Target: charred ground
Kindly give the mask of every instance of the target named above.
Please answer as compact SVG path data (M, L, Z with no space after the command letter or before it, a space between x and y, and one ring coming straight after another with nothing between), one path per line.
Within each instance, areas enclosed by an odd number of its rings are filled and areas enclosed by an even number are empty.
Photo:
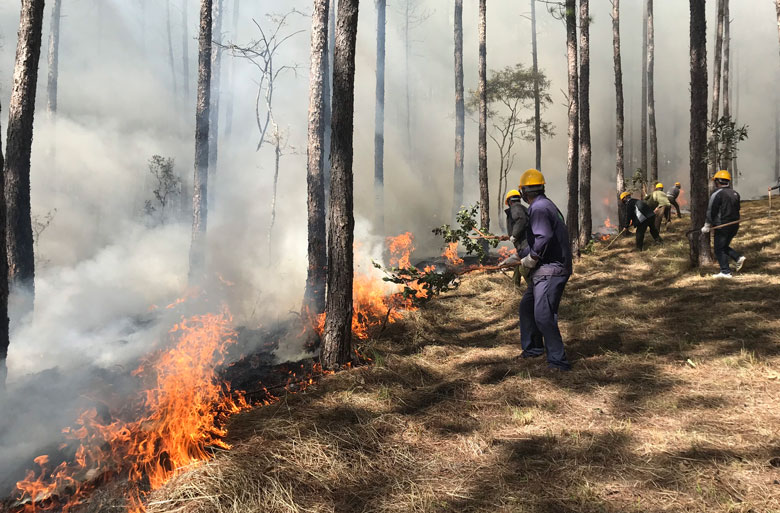
M561 323L574 371L551 374L542 361L520 361L516 312L521 294L503 274L468 276L457 290L412 313L363 346L375 364L331 375L305 392L235 417L229 427L234 449L179 476L153 495L149 512L435 511L578 512L767 512L780 510L780 317L780 240L776 216L767 216L767 203L746 202L742 217L755 220L743 225L735 243L749 258L741 276L721 282L687 269L687 220L675 220L664 246L651 245L643 254L634 253L632 239L619 240L608 252L601 243L578 264L561 307Z

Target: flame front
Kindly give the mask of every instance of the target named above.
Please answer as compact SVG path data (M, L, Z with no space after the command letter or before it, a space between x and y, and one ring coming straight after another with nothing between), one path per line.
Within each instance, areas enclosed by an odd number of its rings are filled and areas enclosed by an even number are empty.
M388 237L386 240L388 248L390 252L390 265L394 267L403 268L407 268L411 266L410 259L411 252L415 250L413 243L414 237L411 232L407 232L394 237Z
M458 256L457 250L458 246L458 242L456 241L447 245L442 255L447 260L450 265L457 266L463 264L464 260Z
M176 345L169 349L151 356L134 373L146 387L143 393L120 411L112 412L112 419L101 419L95 408L83 412L76 423L77 427L65 430L65 436L80 443L73 462L64 462L52 471L47 470L49 458L44 455L34 460L41 470L38 476L32 471L16 485L21 494L20 500L29 499L24 511L29 512L44 510L68 511L82 502L87 494L102 480L115 475L125 475L129 483L129 499L135 511L143 511L141 499L148 488L159 488L182 468L210 459L209 447L230 448L223 440L225 432L220 426L227 416L247 408L248 404L241 395L232 394L227 384L218 382L214 368L224 362L225 349L236 340L231 326L232 318L226 310L221 313L197 316L184 320L169 332ZM61 497L66 495L71 498L65 503Z

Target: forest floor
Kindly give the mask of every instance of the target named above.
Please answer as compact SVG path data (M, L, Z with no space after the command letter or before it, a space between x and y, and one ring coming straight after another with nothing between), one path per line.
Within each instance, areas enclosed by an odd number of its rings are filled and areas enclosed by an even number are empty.
M149 512L597 512L780 512L780 244L780 212L768 217L766 200L743 203L744 223L733 245L748 256L744 270L734 280L721 281L688 268L686 232L689 219L674 221L662 247L651 242L644 253L633 252L633 238L623 238L607 251L603 242L577 264L560 309L561 326L573 371L551 373L542 359L520 360L517 310L521 294L504 274L469 276L460 287L412 313L363 347L375 364L331 375L307 391L235 417L228 428L233 449L179 476L153 496Z

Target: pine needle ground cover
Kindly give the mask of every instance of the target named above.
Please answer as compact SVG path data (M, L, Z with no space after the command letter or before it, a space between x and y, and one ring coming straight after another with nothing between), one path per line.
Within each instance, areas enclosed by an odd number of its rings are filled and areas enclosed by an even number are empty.
M674 221L662 247L651 243L643 254L633 252L633 239L620 240L607 252L601 243L578 263L561 305L561 325L574 370L569 373L550 373L542 360L516 360L520 353L517 314L520 295L508 277L500 274L467 276L462 286L412 313L363 347L376 363L333 375L303 393L233 418L229 436L234 448L176 478L151 499L150 512L580 512L780 512L780 234L777 230L780 212L768 218L766 202L743 203L743 219L759 219L743 225L734 243L748 258L744 271L732 281L719 281L687 268L687 219Z

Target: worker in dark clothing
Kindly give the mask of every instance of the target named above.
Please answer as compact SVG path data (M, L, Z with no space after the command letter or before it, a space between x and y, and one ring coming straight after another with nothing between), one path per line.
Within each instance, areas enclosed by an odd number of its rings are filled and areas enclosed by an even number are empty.
M740 196L731 186L731 174L726 170L720 170L713 177L716 189L710 197L705 224L700 231L705 234L709 233L713 227L740 220ZM720 272L712 276L718 278L732 278L732 273L729 263L729 259L735 260L737 272L741 270L745 261L745 257L730 247L730 243L739 230L739 223L714 230L713 239L713 250L720 266Z
M521 357L526 358L540 357L546 349L548 365L551 369L570 370L571 366L567 359L558 323L558 310L565 286L572 272L572 256L568 238L568 233L563 216L552 201L545 196L545 180L541 172L530 168L521 176L519 188L523 198L529 205L528 211L529 223L526 233L528 246L520 253L522 266L530 270L530 283L521 301L519 310L522 352Z
M652 236L657 243L663 242L656 227L654 211L642 200L633 199L630 192L623 192L620 196L621 201L626 205L626 229L633 225L636 229L636 244L637 250L642 251L643 247L645 232L649 228Z
M676 208L677 218L681 218L681 214L680 207L677 201L681 190L681 182L675 182L674 186L670 190L666 192L667 197L672 207ZM671 222L671 209L666 209L665 214L667 223Z
M500 239L509 241L515 246L518 256L527 245L526 236L526 229L528 225L528 213L526 208L522 203L522 197L519 191L515 190L511 190L506 194L505 205L508 207L505 209L507 232L507 236Z

